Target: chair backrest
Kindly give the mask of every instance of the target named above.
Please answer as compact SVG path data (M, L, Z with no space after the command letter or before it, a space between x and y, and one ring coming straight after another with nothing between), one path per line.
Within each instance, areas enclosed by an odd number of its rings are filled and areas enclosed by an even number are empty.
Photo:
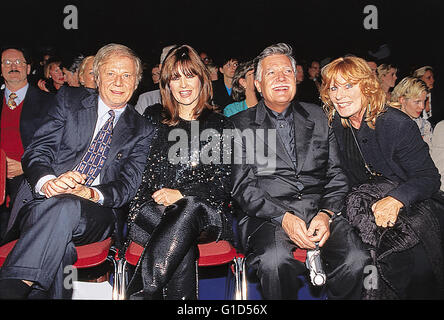
M4 203L5 199L6 185L6 155L3 149L0 149L0 205Z

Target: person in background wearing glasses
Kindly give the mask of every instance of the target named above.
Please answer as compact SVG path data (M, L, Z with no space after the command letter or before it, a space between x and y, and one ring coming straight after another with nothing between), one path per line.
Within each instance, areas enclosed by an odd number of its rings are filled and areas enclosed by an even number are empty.
M234 102L233 98L231 97L232 85L234 74L238 66L238 59L233 56L228 56L220 61L223 62L219 64L219 72L221 73L222 77L215 81L213 81L213 104L219 107L220 110L222 110L228 105Z
M40 125L51 103L53 96L36 88L28 83L28 78L31 68L29 59L24 49L11 47L1 49L1 73L5 83L5 88L1 90L2 104L0 115L0 148L6 152L7 168L6 193L10 199L8 207L4 203L0 208L0 240L4 239L4 233L9 216L11 208L14 202L18 187L24 178L23 173L22 166L20 161L25 148L30 144L33 135Z

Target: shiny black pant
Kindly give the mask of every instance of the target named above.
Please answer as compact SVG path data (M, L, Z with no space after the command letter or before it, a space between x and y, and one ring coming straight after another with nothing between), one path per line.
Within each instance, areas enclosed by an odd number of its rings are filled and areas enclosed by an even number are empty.
M292 253L296 249L296 245L291 241L281 226L271 222L256 218L244 217L239 224L243 245L246 250L247 264L248 268L255 271L261 285L262 293L265 299L277 300L298 299L298 290L303 286L298 276L307 273L307 268L302 262L295 260ZM326 286L329 299L360 299L364 282L364 266L371 264L371 257L369 252L358 238L356 234L346 220L338 216L330 225L330 237L321 249L321 256L327 276L327 282Z
M152 234L143 254L141 265L141 270L143 285L143 298L150 299L164 299L178 300L185 299L189 300L196 299L196 289L197 285L196 272L196 261L198 257L198 240L204 231L207 236L206 241L212 241L216 238L221 226L209 224L209 221L215 221L214 217L208 217L217 213L205 204L184 198L166 209L159 223Z

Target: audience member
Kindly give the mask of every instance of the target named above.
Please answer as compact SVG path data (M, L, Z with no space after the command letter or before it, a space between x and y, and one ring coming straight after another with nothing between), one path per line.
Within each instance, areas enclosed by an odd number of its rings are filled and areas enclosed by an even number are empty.
M232 87L232 83L235 71L238 66L238 59L232 56L226 56L219 65L219 72L221 73L222 77L215 81L213 81L213 104L215 105L222 111L226 106L234 101L231 96Z
M140 182L153 131L153 126L126 104L140 81L141 62L130 49L122 45L110 44L101 48L96 54L93 66L99 93L93 94L84 88L64 87L57 92L55 103L49 111L49 116L35 134L22 159L23 170L27 180L21 187L11 214L12 223L20 223L20 237L0 270L0 298L6 299L41 298L71 298L72 291L63 286L65 266L73 265L77 259L75 246L103 240L112 235L119 241L118 217L123 213L124 207L135 195Z
M384 92L386 93L387 101L390 101L391 90L395 85L397 77L397 68L390 64L380 64L377 68L376 73L378 78L381 83L381 86Z
M442 298L443 272L441 245L438 223L433 209L418 208L418 202L428 199L439 189L440 181L439 174L431 158L426 144L421 137L417 126L407 115L397 109L386 106L386 88L377 79L364 59L356 57L344 57L335 60L323 68L321 95L339 146L339 155L349 181L353 189L351 198L344 212L359 234L362 241L372 252L373 262L378 271L378 286L364 292L363 298L378 299L421 299Z
M425 66L415 70L413 73L413 77L419 78L425 82L429 90L427 97L426 105L422 115L423 118L429 120L433 127L438 122L444 119L443 112L440 108L439 104L436 103L435 98L436 97L434 88L435 86L435 82L433 68L430 66ZM435 109L435 114L433 114L432 109L432 93L433 95L433 103L437 106Z
M392 92L391 97L390 106L397 108L407 114L411 119L415 121L419 128L422 137L429 147L431 146L432 132L432 127L429 121L421 117L425 104L429 90L425 82L420 79L413 77L405 77L396 85Z
M255 272L259 278L263 296L267 299L297 299L301 283L297 277L306 273L306 266L294 258L292 253L296 248L313 249L319 245L327 276L327 292L330 299L360 299L363 286L363 269L370 261L370 257L341 213L344 199L349 190L346 177L341 168L336 141L323 111L319 106L293 100L296 90L296 63L292 56L292 48L285 44L281 43L266 48L258 57L255 75L257 89L263 97L256 107L250 108L231 117L239 133L246 133L241 137L235 137L232 195L240 209L238 230L247 260L247 267ZM262 138L259 143L254 143L247 131ZM265 146L260 147L260 142L270 146L265 160Z
M311 103L315 104L320 105L321 103L319 95L319 62L313 60L307 70L307 74L302 77L302 81L297 85L297 94L296 96L299 101ZM304 70L301 64L300 68Z
M441 183L440 190L444 192L444 121L440 121L435 127L433 131L431 149L430 153L433 160L435 164L438 169L441 176Z
M230 201L231 183L230 179L231 163L223 163L224 155L230 155L231 142L224 140L222 133L224 129L232 129L232 123L221 114L214 112L215 107L209 104L211 93L211 81L207 69L195 51L186 45L173 49L164 61L160 83L163 105L152 106L146 110L144 115L157 124L157 133L152 145L139 191L130 206L130 240L132 228L143 228L144 237L139 237L139 243L146 247L140 263L142 281L133 280L130 286L130 293L143 283L143 289L132 295L133 299L196 299L196 280L195 263L198 256L197 239L208 241L233 239L232 230L232 223L228 206ZM185 134L185 141L181 140L176 159L171 158L171 148L177 148L177 140L171 141L171 134L176 135L178 131ZM216 139L202 139L204 133L210 130L220 133ZM193 141L198 141L197 154L189 145L193 145ZM208 158L208 152L212 153L211 159Z
M84 58L84 56L83 55L79 55L61 64L63 65L62 70L67 84L72 87L78 87L80 86L78 73L79 71L79 67Z
M65 83L65 77L62 70L63 66L61 65L62 61L61 59L56 57L51 57L53 58L48 59L44 67L44 79L38 80L38 86L41 90L52 93L56 93Z
M214 81L218 80L218 68L212 61L210 64L209 62L206 66L208 69L210 73L210 77L212 81Z
M146 108L156 104L160 104L161 102L161 97L159 88L151 91L141 94L138 99L137 102L135 109L141 114L143 114ZM171 46L164 47L160 56L160 58L159 69L162 70L162 65L169 52L174 48L178 46L176 45L169 45Z
M204 64L207 65L213 63L213 59L206 53L208 52L200 52L200 54L199 55Z
M297 87L303 80L304 82L304 72L303 65L301 64L297 64L296 67L297 74L296 75L296 81Z
M93 68L94 56L87 56L87 57L83 59L79 66L78 72L78 76L80 85L86 88L95 89L96 85Z
M236 70L233 78L232 87L232 97L235 102L228 105L224 108L223 112L225 116L229 117L241 111L245 110L250 107L254 106L258 103L258 99L254 83L254 61L252 60L247 62L241 63Z
M29 84L27 78L30 72L29 57L27 53L24 49L16 47L7 47L2 50L1 55L1 70L2 76L5 82L5 89L0 91L3 98L0 116L0 148L4 150L6 154L6 194L10 197L9 208L4 203L0 208L0 242L3 239L9 217L10 209L13 206L19 186L24 180L21 158L25 149L30 143L35 132L39 127L47 113L48 108L52 103L53 96Z
M161 65L157 64L156 65L155 64L151 70L151 78L154 86L158 88L158 86L160 79L160 66Z
M39 61L35 65L31 65L31 72L29 76L28 77L28 82L34 86L37 86L39 80L43 79L44 77L44 66L49 59L53 56L52 50L50 49L44 49L40 54L40 55L37 59L33 59Z
M376 62L372 60L367 60L367 63L372 71L373 74L376 75L377 75L377 70L378 66Z

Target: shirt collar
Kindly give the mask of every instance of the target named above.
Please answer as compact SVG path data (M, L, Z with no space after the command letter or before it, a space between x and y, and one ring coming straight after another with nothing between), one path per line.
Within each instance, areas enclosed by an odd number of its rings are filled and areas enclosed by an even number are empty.
M265 104L266 108L271 116L276 119L276 118L280 117L279 118L283 116L286 120L289 120L292 114L290 110L291 108L291 104L289 104L287 108L285 110L280 113L273 110L269 108L268 108Z
M17 96L17 97L15 100L16 104L19 105L24 99L29 86L29 84L28 82L25 86L18 90L14 92ZM6 86L5 89L5 98L7 102L9 98L9 96L12 92Z
M119 118L125 110L127 106L126 104L123 108L116 109L112 109L106 105L103 101L99 95L98 100L98 118L100 119L103 117L109 117L108 113L111 109L112 110L115 112L115 117L114 124L117 123L117 122Z

